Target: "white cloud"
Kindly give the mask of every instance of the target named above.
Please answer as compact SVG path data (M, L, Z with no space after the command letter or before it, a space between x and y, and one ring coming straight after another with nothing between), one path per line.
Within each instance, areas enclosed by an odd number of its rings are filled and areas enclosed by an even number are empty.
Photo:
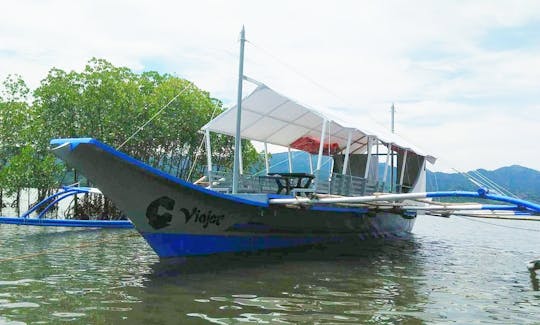
M21 1L4 4L0 16L0 80L10 73L19 73L35 88L53 65L66 70L81 69L89 58L98 57L139 70L161 67L166 71L189 79L227 103L235 98L236 87L238 32L243 23L247 31L246 74L284 91L287 95L314 106L329 106L352 115L369 114L386 127L391 103L398 103L398 132L425 148L433 148L439 156L457 161L460 168L496 167L516 163L540 169L540 154L535 153L535 134L539 104L537 92L540 85L540 48L511 49L495 52L482 48L481 40L490 30L525 25L540 16L540 1L479 1L471 2L437 1L396 1L386 2L258 1L70 1ZM492 137L493 141L482 140Z
M475 118L464 115L462 119L450 121L439 125L420 128L406 128L402 131L408 136L417 139L420 146L430 149L441 157L441 165L434 169L447 170L451 167L464 171L479 167L493 169L506 165L517 164L538 169L538 155L530 145L538 136L538 120L529 120L509 115L498 114L496 115L484 115L477 117L482 119L482 123L478 123Z

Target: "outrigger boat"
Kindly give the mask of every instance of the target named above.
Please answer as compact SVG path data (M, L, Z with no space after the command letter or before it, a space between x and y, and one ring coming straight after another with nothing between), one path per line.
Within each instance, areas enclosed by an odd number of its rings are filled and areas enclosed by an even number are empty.
M206 136L207 162L207 182L198 184L186 182L147 165L92 138L51 140L53 153L86 176L127 215L141 234L160 257L165 257L251 251L352 240L400 236L411 231L418 213L426 212L444 216L454 213L462 213L475 216L518 217L533 220L540 211L539 205L490 193L484 190L476 192L425 192L427 162L434 163L436 158L392 133L379 129L375 124L353 125L331 117L287 97L261 83L248 97L242 99L242 84L245 79L254 81L243 76L243 51L244 35L242 30L238 103L207 123L202 129ZM289 159L289 173L270 174L266 153L266 174L261 176L245 175L241 171L240 138L265 143L272 144L317 154L317 166L312 166L309 173L295 171ZM235 161L232 173L217 172L212 168L210 132L235 136ZM461 196L503 201L505 205L481 204L451 204L430 201L433 197ZM323 155L332 156L331 174L327 177L321 176ZM378 170L383 159L385 168L381 178Z

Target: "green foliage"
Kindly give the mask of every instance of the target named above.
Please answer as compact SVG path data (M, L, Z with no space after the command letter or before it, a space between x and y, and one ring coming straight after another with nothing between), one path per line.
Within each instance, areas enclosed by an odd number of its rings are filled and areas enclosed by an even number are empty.
M42 155L37 152L32 146L26 146L21 148L18 154L14 155L6 166L0 170L0 181L4 189L6 189L6 194L10 195L15 193L22 188L32 188L45 189L49 188L56 183L63 171L62 166L56 163L55 159L51 154Z
M203 136L199 131L204 124L223 110L221 102L210 97L209 93L199 89L189 81L167 74L161 74L152 71L138 74L125 67L116 67L105 60L94 58L89 61L84 70L67 72L57 68L52 68L32 94L33 102L29 103L29 89L19 76L9 76L4 82L0 91L0 187L12 192L24 187L57 188L60 171L48 151L51 138L78 137L92 137L117 148L122 145L121 150L143 161L181 178L186 178L197 156L197 160L191 180L200 177L206 163L204 148L197 154ZM234 141L231 137L212 135L213 162L226 168L232 168ZM251 143L243 142L243 156L246 167L260 159Z
M32 108L26 101L29 90L23 80L18 76L13 76L9 75L4 81L0 90L0 184L2 188L8 189L8 184L13 184L14 180L12 179L7 183L2 175L3 167L7 165L9 161L19 153L21 146L25 143L29 135L29 126L32 120Z
M20 75L8 75L6 79L3 81L2 86L3 86L0 90L0 101L11 102L21 102L26 101L30 90Z

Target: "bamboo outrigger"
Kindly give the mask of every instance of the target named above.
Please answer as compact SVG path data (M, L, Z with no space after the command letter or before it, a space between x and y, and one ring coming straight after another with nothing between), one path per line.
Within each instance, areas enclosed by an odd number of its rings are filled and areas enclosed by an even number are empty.
M73 227L96 228L133 228L133 224L128 220L89 220L67 219L55 219L45 218L46 214L57 204L61 201L75 195L89 193L101 194L100 190L96 188L85 187L63 186L61 190L47 197L33 206L19 217L0 217L0 224L9 224L33 226ZM38 213L36 217L30 217L34 212Z

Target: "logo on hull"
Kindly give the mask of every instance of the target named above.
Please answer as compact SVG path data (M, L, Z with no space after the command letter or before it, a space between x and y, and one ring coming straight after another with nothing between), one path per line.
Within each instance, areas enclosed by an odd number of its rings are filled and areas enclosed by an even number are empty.
M172 219L172 214L168 212L159 213L159 208L161 207L171 212L174 207L175 201L167 196L163 196L151 202L146 211L146 216L149 221L149 225L156 229L160 229L169 226Z

